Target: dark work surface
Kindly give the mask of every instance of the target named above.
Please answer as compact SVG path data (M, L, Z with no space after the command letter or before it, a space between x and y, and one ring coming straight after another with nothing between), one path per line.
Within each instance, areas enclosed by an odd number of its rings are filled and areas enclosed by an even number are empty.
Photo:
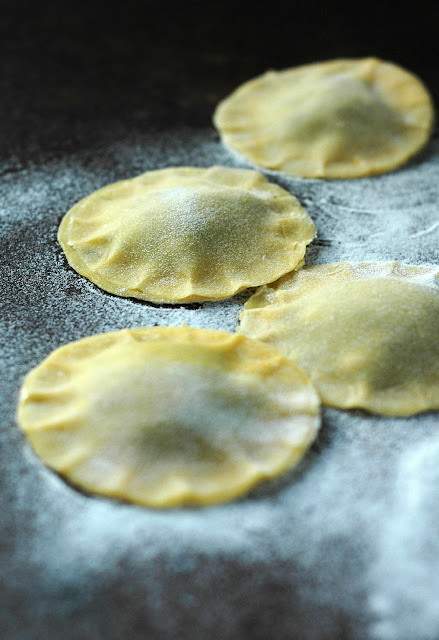
M396 62L419 75L439 102L438 11L434 2L403 3L396 8L377 3L279 3L148 2L111 5L20 2L3 2L0 9L1 114L0 119L0 308L0 390L3 409L0 433L0 640L120 640L405 640L434 640L439 634L437 607L439 560L437 492L439 487L437 413L404 419L387 419L356 412L324 411L320 435L299 471L228 506L158 512L79 493L45 468L30 451L13 418L19 387L25 373L58 345L96 332L131 326L180 323L233 330L246 293L224 302L173 308L119 298L102 292L69 268L55 238L61 216L78 199L109 182L172 163L241 166L222 146L210 120L216 103L240 83L267 70L332 58L374 56ZM316 222L320 234L306 256L310 263L346 259L397 259L418 263L438 261L439 146L437 139L406 167L389 175L355 181L305 181L278 175L272 178L296 194Z
M438 4L424 0L410 5L402 3L396 8L384 3L331 3L299 2L284 3L193 2L163 2L158 0L102 6L92 3L18 2L3 2L0 11L0 37L3 69L1 75L2 114L0 131L6 143L1 146L1 159L24 163L40 156L54 156L97 144L111 133L136 130L140 135L152 125L157 127L170 125L209 126L214 105L240 83L270 68L281 68L337 57L360 57L372 55L397 62L422 77L437 100L439 82L437 40Z

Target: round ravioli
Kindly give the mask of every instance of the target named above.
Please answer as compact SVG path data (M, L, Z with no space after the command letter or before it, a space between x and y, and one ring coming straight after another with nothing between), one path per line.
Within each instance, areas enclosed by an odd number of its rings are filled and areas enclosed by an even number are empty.
M274 477L298 462L315 437L320 421L318 395L306 375L291 362L271 347L250 339L222 331L167 327L163 328L141 328L97 335L61 347L29 373L23 384L17 413L18 421L35 451L47 465L83 489L153 507L167 507L185 504L207 504L226 501L242 494L262 480Z
M276 72L270 71L242 85L218 105L213 120L221 135L224 143L258 165L298 176L324 178L352 178L382 173L400 166L423 147L431 133L434 116L433 103L428 91L417 77L396 65L373 58L360 59L343 59L311 64Z
M58 239L72 267L104 290L122 296L129 296L159 303L183 303L227 298L248 287L268 283L302 264L306 247L316 234L314 224L296 198L255 171L215 167L207 169L181 167L148 172L135 178L110 185L93 193L74 206L63 219L59 228Z
M272 287L263 287L246 303L238 332L273 345L305 370L315 384L325 405L343 408L362 408L376 413L399 416L439 408L439 293L437 268L404 265L397 262L376 263L339 263L314 266L284 277Z

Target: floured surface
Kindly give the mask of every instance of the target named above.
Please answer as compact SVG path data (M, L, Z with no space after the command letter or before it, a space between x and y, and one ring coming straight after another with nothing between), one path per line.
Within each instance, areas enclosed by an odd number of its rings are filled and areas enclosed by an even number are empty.
M439 450L438 413L429 413L413 418L378 418L355 412L324 410L322 432L296 472L244 499L228 505L196 509L177 509L163 513L79 494L42 465L29 449L13 418L19 387L25 374L56 347L94 333L130 327L179 324L234 331L247 293L226 301L173 307L152 305L106 294L69 268L56 241L56 230L65 211L85 194L104 185L147 170L176 164L245 166L223 148L211 130L180 129L117 140L82 154L12 172L2 167L0 225L2 271L1 328L2 369L0 376L3 416L0 433L2 534L1 545L2 628L7 639L31 640L39 635L68 638L93 637L171 640L189 634L219 640L254 640L269 637L284 640L368 639L411 640L415 629L419 638L431 639L439 634L435 589L439 552L434 533L439 524L434 483L438 481L431 458ZM435 141L414 161L398 172L373 178L331 183L290 178L267 172L269 178L295 194L315 222L319 234L307 253L307 264L344 260L401 260L411 264L436 263L439 257L439 143Z

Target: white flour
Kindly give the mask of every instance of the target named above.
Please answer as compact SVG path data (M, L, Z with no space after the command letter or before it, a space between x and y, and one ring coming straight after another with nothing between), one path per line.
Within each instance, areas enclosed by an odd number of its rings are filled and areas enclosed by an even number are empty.
M232 504L199 509L150 510L81 494L45 468L29 449L13 419L18 392L22 377L55 347L90 334L127 327L182 324L233 331L248 292L223 302L183 306L153 305L106 294L69 268L55 237L61 217L77 200L103 185L164 166L248 166L223 148L211 130L178 129L114 143L67 158L12 172L0 166L0 251L2 287L0 340L2 353L0 387L4 413L0 433L2 538L2 598L9 617L2 623L6 637L23 640L37 637L33 631L43 624L56 637L169 639L191 637L211 640L376 638L385 640L438 637L437 597L439 563L437 489L437 412L406 419L380 418L358 412L324 411L324 423L317 441L298 470ZM263 173L297 196L317 225L318 235L307 253L307 264L344 260L399 260L416 264L439 262L439 145L437 141L411 163L397 172L373 178L329 182L291 178L270 172Z

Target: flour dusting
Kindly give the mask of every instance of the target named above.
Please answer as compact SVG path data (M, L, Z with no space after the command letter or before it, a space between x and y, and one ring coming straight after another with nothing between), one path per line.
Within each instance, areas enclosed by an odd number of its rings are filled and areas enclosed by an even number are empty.
M186 305L156 305L107 294L69 268L55 236L63 215L78 200L102 186L151 170L172 166L250 166L225 150L211 130L178 128L111 139L101 147L9 171L0 171L1 349L0 391L4 408L0 436L1 479L0 508L5 532L2 543L4 557L2 606L10 613L4 627L5 637L33 640L35 628L50 629L53 637L76 638L124 637L169 640L187 635L214 640L238 640L258 638L325 640L332 638L402 640L416 637L431 640L439 633L437 606L439 551L437 539L437 412L404 419L383 418L360 412L323 411L323 428L309 453L295 471L233 503L208 508L155 511L80 493L43 466L30 449L13 418L19 389L23 376L59 345L96 333L131 327L181 324L234 331L245 300L252 291L221 302ZM316 223L318 235L306 253L307 265L336 261L398 260L417 265L438 264L439 144L436 139L419 157L398 171L373 178L342 181L304 180L264 171L266 176L295 195Z

